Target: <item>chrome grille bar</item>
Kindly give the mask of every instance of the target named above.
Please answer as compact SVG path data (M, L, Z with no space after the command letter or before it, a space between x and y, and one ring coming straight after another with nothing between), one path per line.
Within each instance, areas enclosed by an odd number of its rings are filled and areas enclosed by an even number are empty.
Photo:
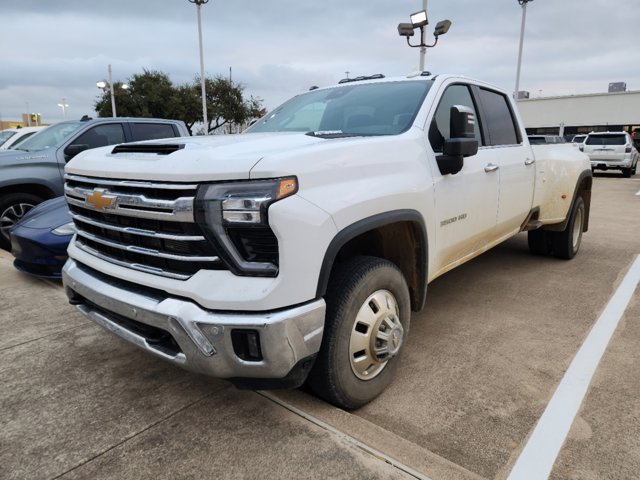
M76 221L88 224L97 227L117 232L154 238L178 241L192 242L205 240L205 236L189 235L185 235L169 234L158 232L151 230L142 229L131 227L122 227L99 221L71 212L72 218Z
M77 235L109 247L140 254L153 256L166 259L190 262L218 262L221 260L216 256L194 256L171 254L148 248L131 245L126 245L121 243L108 240L82 230L78 230Z
M84 251L103 260L116 265L147 273L159 275L169 278L180 280L185 280L189 279L191 275L182 274L166 271L162 269L141 264L122 261L106 255L94 249L78 240L75 241L75 246Z
M116 206L108 209L108 213L116 214L133 217L182 222L194 222L193 206L195 197L181 197L174 200L151 199L143 194L137 195L105 190L100 193L117 197ZM71 187L65 184L65 195L69 204L99 212L104 211L96 208L84 199L94 193L94 189L81 187Z
M122 187L145 188L149 188L167 190L196 190L199 186L196 184L163 183L143 181L127 180L116 180L88 177L69 174L64 175L65 180L94 185L119 186Z

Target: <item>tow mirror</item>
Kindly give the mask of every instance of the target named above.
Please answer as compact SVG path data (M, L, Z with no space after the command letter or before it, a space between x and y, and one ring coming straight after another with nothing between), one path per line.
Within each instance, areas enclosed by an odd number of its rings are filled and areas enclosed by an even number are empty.
M64 152L66 161L69 161L78 154L85 150L89 149L89 145L85 144L72 144L65 148Z
M478 151L479 145L475 135L475 116L473 110L468 107L460 105L453 105L450 111L450 138L445 140L443 148L443 155L437 156L436 158L440 171L443 175L450 174L456 174L462 169L465 157L476 155Z

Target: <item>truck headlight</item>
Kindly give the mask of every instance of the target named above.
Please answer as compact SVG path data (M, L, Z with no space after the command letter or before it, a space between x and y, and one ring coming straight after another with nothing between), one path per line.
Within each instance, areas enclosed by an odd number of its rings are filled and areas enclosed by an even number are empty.
M277 241L268 223L268 209L271 204L296 193L298 189L297 179L292 177L274 179L208 184L200 185L195 200L195 220L203 229L207 238L215 247L220 257L236 275L276 276L278 272L278 254Z

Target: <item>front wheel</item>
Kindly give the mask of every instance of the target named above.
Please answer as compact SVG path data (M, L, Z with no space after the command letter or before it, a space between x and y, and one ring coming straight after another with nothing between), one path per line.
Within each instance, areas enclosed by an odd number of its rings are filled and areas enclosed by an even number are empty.
M10 251L10 229L17 224L24 215L36 205L44 201L39 196L26 193L12 193L0 198L0 247Z
M582 234L585 222L585 209L584 202L581 196L578 196L575 201L571 209L570 214L569 221L564 231L558 232L553 232L553 255L559 258L570 259L574 257L580 248Z
M355 258L337 267L330 280L330 286L326 295L327 311L323 339L319 354L308 380L309 385L316 395L341 408L354 409L366 404L375 398L391 383L398 365L399 357L409 330L410 312L410 299L406 281L397 266L384 259L363 256Z

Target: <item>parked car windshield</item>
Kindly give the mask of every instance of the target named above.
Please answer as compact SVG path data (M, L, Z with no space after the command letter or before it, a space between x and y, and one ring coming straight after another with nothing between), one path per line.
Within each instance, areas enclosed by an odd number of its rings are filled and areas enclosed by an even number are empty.
M0 131L0 146L3 144L10 138L17 133L16 131L4 130L5 131Z
M64 143L69 137L83 126L83 122L65 122L53 125L45 129L30 137L18 146L17 150L34 151L38 151L58 147Z
M589 135L585 143L588 145L626 145L626 136L621 134L619 135L599 135Z
M313 132L319 136L328 135L333 137L352 136L391 135L402 133L410 127L417 112L432 83L425 81L406 81L402 82L392 82L346 85L309 92L295 97L274 110L244 132L246 133L275 132Z

